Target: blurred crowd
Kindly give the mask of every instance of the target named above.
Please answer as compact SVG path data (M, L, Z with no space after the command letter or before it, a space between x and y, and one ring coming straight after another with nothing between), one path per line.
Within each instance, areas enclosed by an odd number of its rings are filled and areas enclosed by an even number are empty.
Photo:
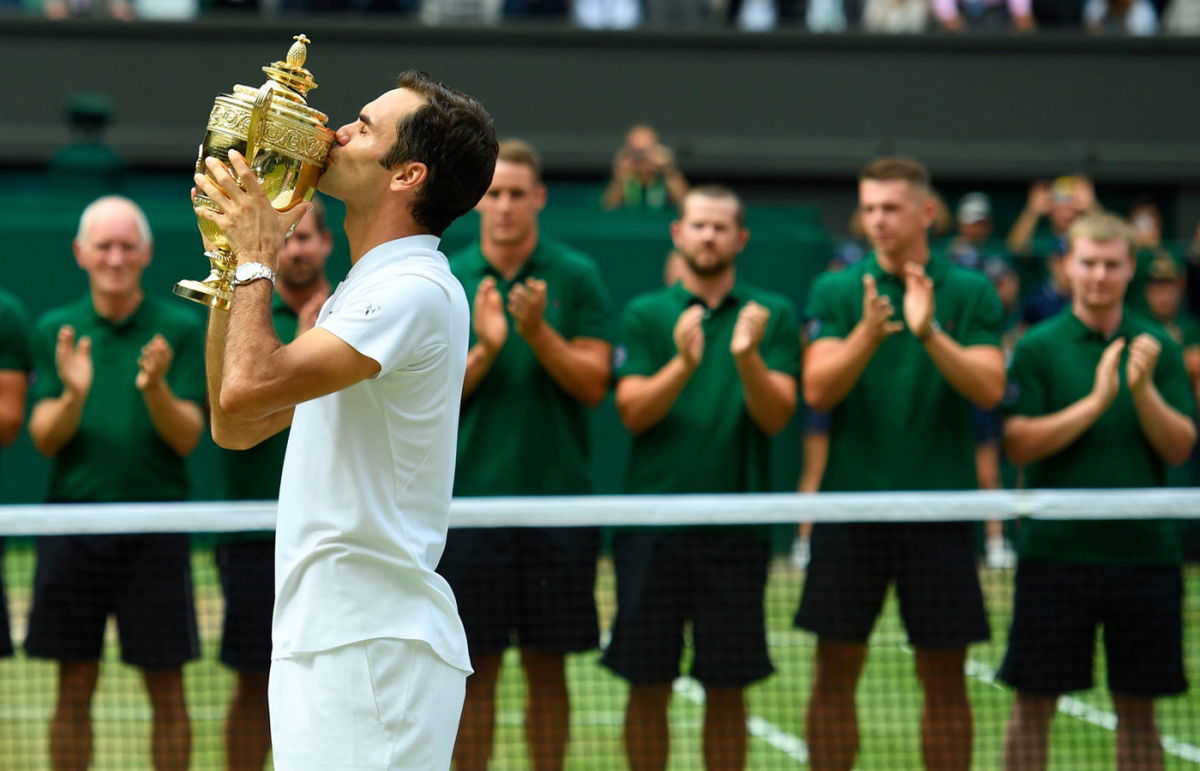
M587 29L602 29L731 27L755 31L786 28L825 33L861 30L872 33L899 34L941 31L956 33L974 31L986 32L1079 31L1097 35L1134 36L1200 34L1200 0L0 0L0 14L42 16L51 19L92 17L125 20L187 21L199 16L232 12L267 15L286 13L406 18L432 25L537 22L559 23Z

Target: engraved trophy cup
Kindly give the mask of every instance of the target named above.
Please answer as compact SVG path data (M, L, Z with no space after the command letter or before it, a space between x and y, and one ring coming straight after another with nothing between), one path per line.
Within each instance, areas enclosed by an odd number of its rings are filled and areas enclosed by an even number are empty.
M235 84L233 93L217 96L211 112L196 166L196 173L206 173L204 159L210 155L228 164L228 151L234 149L243 154L275 210L286 211L299 203L311 199L335 134L327 128L328 116L307 106L306 93L317 87L310 72L304 68L309 40L302 34L296 36L285 60L261 68L270 80L258 88ZM204 281L185 279L173 286L175 294L214 308L227 309L232 299L231 282L236 265L228 240L220 228L206 219L199 218L200 230L211 248L205 252L212 271ZM216 204L202 193L197 193L196 205L219 210Z

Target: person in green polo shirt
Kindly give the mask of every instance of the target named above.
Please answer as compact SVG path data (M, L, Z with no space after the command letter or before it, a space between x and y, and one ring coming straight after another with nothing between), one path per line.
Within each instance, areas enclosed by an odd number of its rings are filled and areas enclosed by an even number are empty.
M238 674L225 719L225 746L229 769L263 769L271 744L268 703L268 678L271 656L271 626L274 597L274 539L272 533L239 533L220 538L215 553L225 604L220 660ZM334 244L320 196L312 198L312 209L299 221L279 253L276 287L270 310L275 331L281 341L289 342L314 326L318 314L330 291L324 267ZM277 500L289 430L285 430L246 450L218 449L218 466L226 500Z
M672 286L634 298L624 311L617 357L616 407L633 441L625 482L625 492L636 494L764 492L770 490L769 437L785 429L796 408L800 342L796 313L787 298L738 281L734 263L749 239L740 198L728 188L710 185L693 188L686 196L670 234L682 258L682 279ZM690 620L693 653L691 675L705 687L704 754L707 769L744 767L747 741L744 688L773 672L766 645L763 601L769 555L768 533L756 526L677 528L627 528L615 534L613 550L617 581L617 613L602 663L630 683L624 731L626 757L632 769L666 769L669 749L668 706L674 680L679 677L685 626Z
M15 441L24 422L29 374L31 370L31 357L29 345L29 332L24 310L17 298L0 289L0 447L7 447ZM4 542L0 537L0 656L10 656L13 652L10 629L7 600L3 578L3 556Z
M463 392L454 487L455 496L518 495L576 495L592 493L586 411L605 397L610 377L610 300L593 260L540 234L537 218L546 201L539 156L530 144L512 139L501 142L492 182L479 205L480 241L451 257L451 269L473 301L472 327ZM519 646L528 689L525 732L533 768L562 768L568 740L570 708L564 666L566 654L596 648L599 637L594 591L599 535L597 528L452 528L438 570L451 584L465 628L474 672L469 678L453 759L458 771L486 769L492 752L496 686L503 652L512 644Z
M1166 466L1185 462L1195 442L1194 403L1180 348L1159 325L1126 309L1123 298L1134 274L1133 233L1128 224L1111 214L1088 214L1070 228L1067 270L1073 296L1071 308L1030 330L1015 349L1006 401L1005 444L1012 461L1023 467L1030 488L1138 488L1164 485ZM1116 751L1118 768L1162 768L1163 758L1154 716L1154 698L1186 691L1182 654L1182 609L1181 544L1175 522L1157 520L1084 521L1024 519L1020 526L1013 620L1000 678L1017 689L1005 738L1005 768L1044 769L1047 764L1050 727L1060 693L1091 688L1096 627L1103 625L1109 685L1117 718Z
M29 429L35 448L53 461L47 500L54 502L180 501L189 494L184 459L196 446L204 427L203 326L189 308L144 294L140 280L153 251L150 231L143 212L129 199L109 195L85 208L74 244L76 261L87 274L90 293L80 300L45 313L36 325L33 347L36 376ZM141 669L153 710L152 753L157 768L187 768L191 740L183 687L182 664L199 654L191 581L189 544L187 534L46 536L38 539L34 596L25 648L30 656L58 660L58 699L50 730L50 757L55 768L86 768L92 755L90 704L98 679L106 618L116 614L123 661Z
M804 395L811 408L832 411L829 455L820 491L967 490L977 486L971 404L988 410L1000 403L1005 383L1004 360L999 346L1003 311L988 277L950 264L943 256L931 257L926 234L936 214L927 169L914 159L889 157L872 161L859 175L859 201L864 229L875 252L848 270L820 277L812 287L807 314L810 341L804 357ZM923 692L922 751L927 769L969 768L972 748L972 719L963 676L967 645L990 635L976 569L973 522L887 523L817 524L812 534L810 566L795 624L818 635L814 680L806 718L806 734L813 769L850 769L858 752L855 689L867 658L867 641L890 586L894 582Z

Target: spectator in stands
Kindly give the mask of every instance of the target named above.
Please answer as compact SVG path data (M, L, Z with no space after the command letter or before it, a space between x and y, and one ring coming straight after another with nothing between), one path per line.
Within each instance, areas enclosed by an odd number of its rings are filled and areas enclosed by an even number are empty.
M106 17L123 21L130 21L134 19L134 8L129 0L45 0L42 6L43 14L49 19L58 20L70 18L89 17Z
M768 438L784 429L795 409L800 336L790 301L737 280L734 264L749 238L741 202L734 192L721 186L702 186L688 192L670 234L686 265L682 282L632 299L624 314L617 363L616 407L633 440L625 484L626 493L641 494L760 492L770 489ZM624 730L625 754L633 770L666 769L669 749L668 707L675 679L679 677L685 624L690 620L694 653L691 675L705 687L703 754L707 769L743 768L747 749L745 687L773 672L767 649L763 603L769 553L767 534L756 527L628 528L615 534L613 548L617 582L617 610L612 639L601 662L630 683Z
M869 32L882 33L903 34L924 32L928 26L929 6L927 0L865 0L862 21L863 29Z
M1020 280L1027 293L1042 285L1050 274L1048 261L1066 252L1066 235L1071 223L1082 214L1098 208L1093 186L1087 178L1080 176L1062 176L1050 183L1039 181L1033 183L1025 206L1008 233L1007 244L1009 252L1015 259Z
M650 125L638 124L629 129L624 143L615 155L612 177L602 196L602 206L606 209L649 209L653 210L678 207L688 189L688 182L675 163L674 152L660 142L657 132Z
M479 204L480 241L451 258L452 270L473 300L471 344L464 383L454 493L458 496L501 495L577 495L591 493L587 408L597 406L606 395L611 371L610 301L596 265L589 257L541 235L537 217L547 201L538 153L523 140L502 141L492 182ZM469 678L454 758L457 771L486 770L492 753L496 686L504 651L513 641L519 648L528 691L525 730L533 769L562 769L568 741L570 709L564 655L596 648L600 639L593 591L600 540L597 528L482 528L451 530L439 569L453 588L466 632L474 673Z
M1144 297L1148 314L1162 326L1174 342L1181 346L1186 370L1195 391L1200 385L1200 325L1194 316L1183 307L1184 279L1182 266L1170 254L1159 254L1147 268L1147 279L1144 290Z
M935 17L943 29L955 32L966 30L989 31L993 32L1014 29L1024 32L1032 31L1037 27L1032 12L1032 0L932 0L932 6Z
M36 377L31 398L34 405L28 429L36 449L52 460L49 502L178 501L187 498L188 486L184 461L197 445L204 426L203 330L197 317L184 307L144 294L140 279L151 258L152 237L143 212L130 200L112 195L96 200L83 211L74 243L75 260L88 276L89 293L83 299L47 312L37 323L33 347ZM191 739L181 665L199 654L192 593L188 536L183 534L46 536L38 539L34 597L25 649L30 656L58 660L58 698L50 732L50 761L56 769L86 769L92 756L91 701L98 678L107 617L116 614L123 661L141 669L153 710L151 754L157 769L187 768Z
M977 483L969 405L993 407L1004 391L1004 362L999 346L1003 310L987 277L931 255L926 236L935 214L927 170L913 159L888 157L875 160L860 173L859 196L863 224L875 253L851 269L820 277L812 287L807 313L810 338L804 361L804 396L810 408L832 411L829 457L821 485L821 491L927 490L973 489ZM924 696L921 745L927 769L967 769L972 752L972 719L964 681L965 646L989 636L976 567L973 523L816 524L812 537L812 558L795 624L818 634L813 687L808 707L805 730L813 769L851 769L858 751L855 690L867 656L867 641L890 584L894 582Z
M7 447L15 441L24 422L29 375L32 365L29 344L29 335L25 312L17 298L0 289L0 447ZM0 656L11 656L13 652L3 572L4 540L0 537Z
M960 201L956 213L957 231L953 238L944 246L946 254L952 263L971 269L981 269L985 261L994 258L1007 259L1007 252L1003 243L992 239L993 225L991 211L991 202L986 193L972 192L964 196Z
M1091 688L1097 625L1103 625L1110 690L1116 715L1116 765L1120 768L1162 768L1163 759L1154 713L1154 698L1187 690L1182 661L1180 543L1175 523L1161 520L1062 521L1030 519L1022 522L1012 625L1000 678L1017 689L1005 738L1004 761L1007 769L1046 769L1050 729L1060 694ZM1073 289L1070 310L1030 330L1018 344L1010 372L1012 382L1006 407L1005 444L1013 461L1025 467L1026 481L1031 488L1137 488L1163 485L1166 465L1184 463L1195 442L1194 405L1180 349L1158 326L1124 309L1124 295L1134 270L1132 230L1122 219L1098 212L1079 219L1071 228L1067 273Z
M1134 276L1126 293L1126 303L1129 308L1144 315L1150 314L1145 291L1151 266L1161 258L1168 262L1174 262L1174 255L1164 244L1162 235L1163 227L1161 211L1156 202L1150 199L1140 199L1130 208L1129 221L1134 231L1136 266Z
M236 686L226 713L225 744L228 769L263 769L271 744L268 705L268 679L271 657L271 622L274 600L274 539L270 533L243 533L224 537L216 543L216 559L225 600L220 660L236 672ZM331 290L325 274L325 263L332 249L332 235L327 226L325 208L319 197L314 197L312 210L302 218L280 251L276 279L276 292L271 305L271 320L281 341L291 341L315 325L316 317ZM277 500L289 430L284 431L247 450L218 450L218 461L225 497L230 500Z
M1109 35L1151 36L1157 34L1159 29L1158 17L1154 7L1150 0L1087 0L1084 9L1084 20L1086 29L1092 34Z

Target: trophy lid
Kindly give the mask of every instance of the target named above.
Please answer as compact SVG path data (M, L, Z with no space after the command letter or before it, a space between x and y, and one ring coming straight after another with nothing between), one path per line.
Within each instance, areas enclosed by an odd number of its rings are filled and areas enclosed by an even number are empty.
M307 46L311 41L303 33L292 37L296 42L292 45L287 54L285 61L277 61L270 65L262 67L262 71L267 74L270 79L298 94L303 99L306 92L318 87L309 71L303 67L307 56Z

